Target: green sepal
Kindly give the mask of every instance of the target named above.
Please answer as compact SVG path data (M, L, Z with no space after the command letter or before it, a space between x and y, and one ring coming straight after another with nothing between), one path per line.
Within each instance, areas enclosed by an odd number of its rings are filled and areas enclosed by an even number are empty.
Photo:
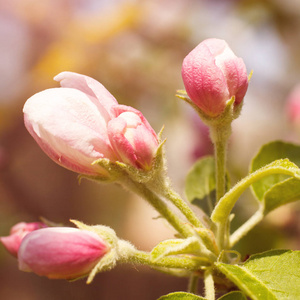
M300 271L299 267L300 261L300 251L282 250L273 250L251 256L245 263L237 265L232 265L221 263L216 263L215 265L218 269L221 272L249 297L254 300L267 300L300 299Z
M216 201L216 184L215 165L215 161L213 156L206 156L196 161L188 173L186 178L185 185L185 193L188 201L193 204L199 207L208 215L210 215L212 211ZM226 175L226 191L230 190L230 182L228 172Z
M247 300L247 298L244 293L243 293L239 291L234 291L232 292L231 292L222 296L223 297L218 298L218 300Z
M215 117L210 116L206 114L192 101L184 90L177 90L177 92L176 97L177 97L183 100L192 106L199 115L203 122L209 126L212 127L219 126L217 125L231 124L233 120L237 118L240 114L242 108L243 102L243 100L239 105L235 105L235 98L234 96L227 101L223 112L219 115Z
M189 293L185 292L174 292L163 296L156 300L208 300L205 298L201 297L194 294Z

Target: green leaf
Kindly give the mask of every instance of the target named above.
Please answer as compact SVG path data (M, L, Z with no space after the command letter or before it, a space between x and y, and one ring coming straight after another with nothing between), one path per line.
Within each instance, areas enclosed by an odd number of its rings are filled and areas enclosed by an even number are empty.
M247 300L247 299L244 293L243 293L239 291L234 291L229 293L225 295L224 295L220 298L217 300Z
M155 246L151 252L151 260L155 261L160 259L161 258L170 255L186 254L185 253L191 254L196 253L200 251L200 247L199 242L196 237L189 237L191 238L183 239L177 239L165 240L161 242L156 246Z
M279 183L275 185L271 188L265 193L263 201L264 201L264 208L263 212L265 216L267 214L271 211L277 208L282 205L299 200L300 198L300 181L294 178L290 178L286 180Z
M232 265L221 263L216 263L216 267L230 280L236 284L247 296L254 300L289 300L300 299L300 251L282 250L273 250L251 256L244 264L238 265Z
M192 294L184 292L175 292L161 297L157 300L206 300L205 298Z
M283 174L274 174L263 178L252 185L252 189L256 198L264 204L264 215L268 214L269 212L282 205L299 200L300 198L300 181L296 179L288 178L288 176ZM263 146L253 160L251 166L251 171L255 171L263 165L272 161L272 159L287 158L298 166L300 166L300 146L293 144L280 141L275 141Z
M250 168L250 172L254 172L265 165L270 163L275 160L287 158L294 163L300 168L300 146L295 144L287 143L280 141L276 141L267 144L262 147L259 151L257 155L252 160ZM252 185L253 192L260 202L262 201L265 193L267 191L274 185L288 178L288 176L281 174L274 174L260 180Z
M215 169L215 162L213 156L207 156L200 159L193 165L186 178L185 187L185 193L188 201L193 204L201 208L205 213L207 213L209 216L213 208L215 202L216 192ZM227 173L227 185L227 189L229 189L229 177Z
M287 159L279 159L261 168L250 174L239 182L228 192L220 199L211 216L212 221L216 223L220 223L226 221L234 205L244 191L250 186L264 178L273 175L282 174L300 179L300 169L295 164L291 162Z

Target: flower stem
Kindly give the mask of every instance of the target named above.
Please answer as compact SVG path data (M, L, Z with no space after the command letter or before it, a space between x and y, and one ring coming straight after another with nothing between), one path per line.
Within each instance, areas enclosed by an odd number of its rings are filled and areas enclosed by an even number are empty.
M190 223L194 226L198 228L204 228L204 226L201 222L197 217L194 212L180 196L179 194L174 191L170 188L167 188L165 191L163 196L165 197L173 203L185 216Z
M181 269L187 271L194 271L200 268L204 263L200 260L195 259L185 256L179 256L175 257L175 256L164 257L158 260L151 260L151 254L147 252L134 249L131 254L122 261L126 263L130 262L136 264L140 264L147 265L151 267L165 268L176 269Z
M162 200L154 193L144 185L144 184L132 181L129 179L121 183L131 190L132 190L141 196L163 217L172 225L174 229L184 237L188 237L193 235L192 231L177 215L172 212L163 200Z
M230 240L230 247L232 247L244 236L260 222L263 218L264 217L262 209L260 208L257 212L240 227L231 235Z
M205 294L205 299L210 300L215 300L215 293L214 282L212 272L212 268L209 268L205 271L204 276Z
M216 185L216 205L223 196L226 190L225 186L226 182L226 172L227 142L231 132L231 126L229 122L230 125L224 124L213 126L210 129L211 138L214 144L215 154L215 163ZM227 218L224 222L218 224L217 229L217 244L219 248L219 251L223 250L228 243L227 238L228 240L228 234L226 234L228 219L228 215Z
M226 172L227 142L231 132L231 125L222 124L217 126L212 126L210 132L212 140L214 144L215 153L216 183L216 204L222 196L225 194L225 184Z

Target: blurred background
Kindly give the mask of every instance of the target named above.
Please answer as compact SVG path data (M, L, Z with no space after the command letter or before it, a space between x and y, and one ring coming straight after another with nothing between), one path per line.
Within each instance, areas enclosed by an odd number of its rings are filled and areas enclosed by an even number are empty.
M101 185L84 180L79 185L76 174L58 166L45 155L25 129L23 122L22 108L27 98L44 89L58 86L52 78L61 71L73 71L93 77L102 83L116 98L120 103L133 106L142 112L157 132L165 125L166 148L169 174L177 191L183 194L186 173L198 158L212 152L206 129L189 106L175 97L176 90L184 88L180 73L183 58L202 40L212 37L225 39L236 54L244 59L248 72L254 71L240 118L233 123L233 133L229 147L228 167L233 183L246 175L250 160L265 142L277 139L300 142L299 128L292 126L286 113L286 101L294 87L300 82L300 0L294 0L135 0L0 0L0 236L8 235L11 226L22 221L31 222L36 221L42 216L52 221L70 226L69 219L77 219L89 224L104 224L112 227L120 238L127 239L140 249L149 250L161 240L173 237L174 232L162 220L153 220L158 214L139 198L115 185ZM73 282L46 279L33 274L18 271L17 261L0 246L0 298L9 300L92 299L134 299L153 300L172 291L187 289L187 279L169 277L144 267L120 266L109 272L98 274L92 284L87 286L84 280ZM255 230L236 246L243 256L273 248L299 249L300 224L299 220L300 208L297 203L276 210ZM250 192L237 205L242 220L246 220L257 207Z

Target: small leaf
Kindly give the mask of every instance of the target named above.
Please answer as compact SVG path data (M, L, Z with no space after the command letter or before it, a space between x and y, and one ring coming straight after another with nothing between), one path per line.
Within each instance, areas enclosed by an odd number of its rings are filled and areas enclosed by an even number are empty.
M282 250L273 250L251 256L244 264L238 265L232 265L221 263L216 263L216 267L230 280L236 284L247 296L254 300L287 300L300 299L300 251Z
M192 294L184 292L175 292L161 297L157 300L206 300L205 298Z
M294 163L300 168L300 146L295 144L287 143L280 141L275 141L265 145L261 148L256 156L252 160L250 168L250 172L254 172L265 165L270 163L275 160L287 158ZM252 189L255 195L259 201L262 201L265 193L273 186L278 183L283 181L289 177L283 174L273 174L256 182L252 185Z
M228 192L220 199L211 216L211 220L216 223L226 222L227 219L232 209L236 202L244 191L250 186L264 178L268 177L272 175L282 174L299 179L300 179L300 169L295 164L291 162L287 159L279 159L255 171L244 178L239 182Z
M217 300L247 300L247 299L244 293L243 293L239 291L234 291L229 293L225 295L224 295L220 298Z
M191 254L196 253L200 251L200 247L197 238L193 237L191 237L187 239L175 239L167 240L163 241L160 243L155 247L153 249L151 253L151 260L155 261L165 256L171 255L175 255L188 253Z
M290 178L275 185L271 188L265 193L263 201L264 201L264 212L263 210L264 215L268 214L271 211L277 208L282 205L299 200L300 198L300 181L294 178Z
M216 187L215 174L215 162L213 156L209 156L202 158L195 163L192 168L189 172L186 178L185 189L186 196L188 201L193 204L199 207L206 213L210 215L214 205L216 196L215 191ZM227 185L229 185L229 177L227 173Z

